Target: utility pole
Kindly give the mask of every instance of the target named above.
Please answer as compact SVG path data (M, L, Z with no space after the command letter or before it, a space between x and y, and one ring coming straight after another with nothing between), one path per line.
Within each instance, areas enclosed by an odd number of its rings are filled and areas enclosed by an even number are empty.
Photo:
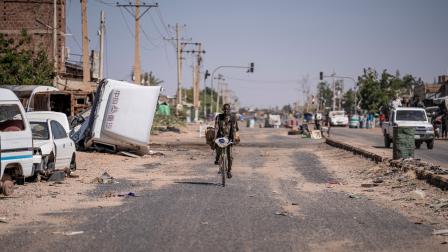
M82 23L82 33L83 41L82 39L83 63L83 82L86 86L90 80L90 72L89 59L88 61L89 55L89 44L87 28L87 0L81 0Z
M177 22L174 28L174 29L176 33L176 37L174 38L163 38L166 40L171 41L175 41L176 43L176 50L177 72L177 86L176 95L177 105L183 104L182 103L182 55L183 51L182 49L184 45L183 41L187 41L182 37L181 36L182 28L186 28L186 24L181 26ZM172 28L169 24L168 27Z
M124 7L135 19L135 46L134 50L135 54L134 61L134 83L141 85L141 62L140 39L140 18L148 12L150 8L154 7L158 7L158 3L152 4L140 4L140 0L136 0L134 5L133 3L125 4L119 4L117 3L116 7ZM141 15L140 13L140 7L146 8ZM131 8L135 8L135 12L131 11Z
M335 81L334 77L336 74L333 70L332 76L331 74L332 78L332 88L333 92L332 101L332 111L334 111L336 107L336 94L335 90L336 92Z
M99 80L103 79L104 77L104 42L105 24L104 12L105 11L101 10L100 19L100 28L99 32L100 40L99 59Z
M182 74L181 76L182 66L182 59L180 43L179 37L180 35L179 26L177 22L176 25L176 40L177 60L177 94L176 96L177 100L177 104L182 104L182 93L181 86L182 78L181 80Z
M134 83L141 85L141 61L140 40L140 20L141 19L137 18L135 20L135 38L134 59ZM136 0L135 15L137 17L140 15L140 4L139 0Z
M196 54L196 63L193 67L193 103L195 110L195 120L196 122L199 118L199 113L200 103L199 99L200 95L200 72L202 61L202 54L205 54L205 50L202 50L202 43L188 43L184 42L180 44L183 46L188 45L194 45L198 48L195 50L182 50L182 52ZM205 99L204 102L205 104Z
M53 55L54 63L55 79L55 85L57 82L58 70L58 66L57 47L57 0L54 0L53 7L54 7L53 16Z

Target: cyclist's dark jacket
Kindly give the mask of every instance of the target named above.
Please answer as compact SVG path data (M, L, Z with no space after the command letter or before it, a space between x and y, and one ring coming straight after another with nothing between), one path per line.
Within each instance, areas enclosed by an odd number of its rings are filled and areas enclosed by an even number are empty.
M215 128L217 131L217 137L227 137L234 142L235 138L235 133L239 130L235 115L230 115L227 121L224 115L225 114L218 114L218 116L216 116L215 123Z

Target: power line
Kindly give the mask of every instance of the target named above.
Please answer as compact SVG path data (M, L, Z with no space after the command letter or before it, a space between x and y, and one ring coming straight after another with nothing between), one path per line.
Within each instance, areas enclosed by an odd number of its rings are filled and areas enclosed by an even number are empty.
M160 21L162 24L165 31L167 32L168 36L172 36L172 34L170 30L169 31L168 27L164 21L162 14L160 10L160 8L159 9L158 7L156 11Z

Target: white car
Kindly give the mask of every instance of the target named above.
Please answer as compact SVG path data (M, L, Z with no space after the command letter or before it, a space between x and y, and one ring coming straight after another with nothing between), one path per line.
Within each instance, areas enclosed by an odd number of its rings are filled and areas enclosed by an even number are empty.
M330 122L331 126L347 126L349 122L349 120L347 114L346 115L345 111L330 111L329 114Z
M42 161L37 167L34 175L37 177L40 175L48 176L55 170L63 170L68 172L76 170L76 154L75 143L69 137L69 125L67 116L63 113L48 111L43 111L39 112L29 112L25 114L31 126L35 153L42 155Z

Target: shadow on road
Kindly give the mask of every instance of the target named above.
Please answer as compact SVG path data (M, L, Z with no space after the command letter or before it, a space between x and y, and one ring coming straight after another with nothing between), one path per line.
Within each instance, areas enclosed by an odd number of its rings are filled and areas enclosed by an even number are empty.
M222 184L220 183L204 182L188 181L178 181L173 183L180 184L188 184L197 185L214 186L222 186Z

